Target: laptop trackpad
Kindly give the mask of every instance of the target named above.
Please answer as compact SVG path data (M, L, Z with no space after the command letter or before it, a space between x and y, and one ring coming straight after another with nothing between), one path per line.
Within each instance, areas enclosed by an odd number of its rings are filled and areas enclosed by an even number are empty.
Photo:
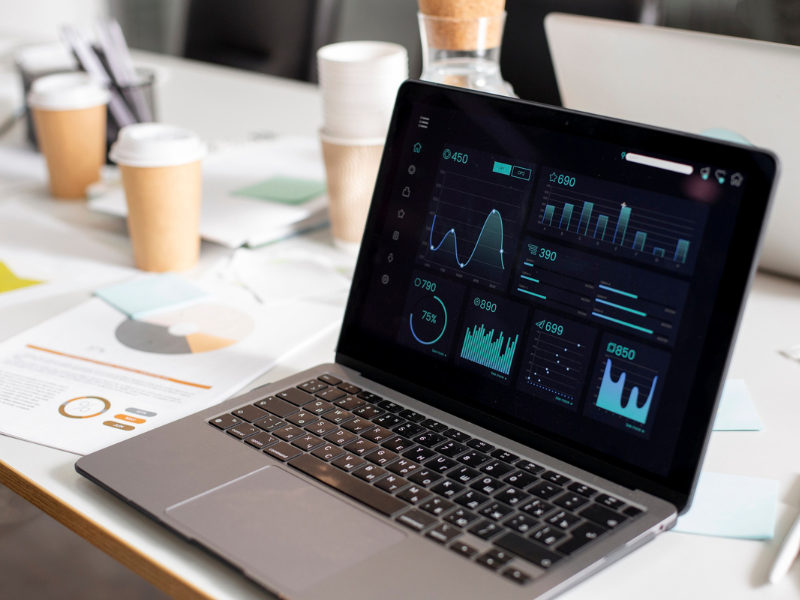
M266 467L168 508L166 513L192 531L195 539L245 569L248 574L295 592L302 591L404 539L405 534L364 512L278 467Z

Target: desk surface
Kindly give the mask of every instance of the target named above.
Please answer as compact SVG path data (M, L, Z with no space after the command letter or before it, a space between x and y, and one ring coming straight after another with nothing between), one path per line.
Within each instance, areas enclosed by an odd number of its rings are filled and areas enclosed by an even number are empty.
M714 432L704 466L705 470L776 479L781 483L776 540L763 542L707 537L669 532L563 596L567 600L691 598L783 598L800 596L800 566L796 565L780 586L766 586L766 575L779 543L800 508L800 480L799 475L800 437L796 432L800 417L800 364L780 356L777 350L800 342L800 283L759 273L748 303L729 376L746 380L766 428L760 432ZM0 435L0 481L176 598L255 599L272 597L227 566L187 544L74 472L77 456ZM171 58L139 54L138 61L155 67L164 83L158 90L161 120L192 128L208 139L230 138L256 131L315 134L321 122L320 100L314 86ZM128 247L122 221L89 213L83 204L52 203L41 199L41 209L118 247ZM88 290L0 311L0 341L88 298ZM332 333L310 350L286 358L253 386L277 379L322 362L332 361L336 335ZM228 251L205 243L200 270ZM5 144L22 139L18 130ZM0 187L0 203L10 195Z

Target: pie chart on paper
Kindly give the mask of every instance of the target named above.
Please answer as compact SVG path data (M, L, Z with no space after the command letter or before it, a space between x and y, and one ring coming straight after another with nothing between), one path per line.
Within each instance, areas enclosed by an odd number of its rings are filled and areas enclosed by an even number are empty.
M134 350L159 354L179 354L202 353L221 349L233 345L247 337L254 330L255 324L249 316L242 312L223 305L204 303L140 318L124 320L116 329L115 336L120 343Z

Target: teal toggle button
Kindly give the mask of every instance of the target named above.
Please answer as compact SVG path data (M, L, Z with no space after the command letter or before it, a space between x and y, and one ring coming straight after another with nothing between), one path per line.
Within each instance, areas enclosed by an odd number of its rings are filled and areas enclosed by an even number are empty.
M493 172L500 173L506 175L510 175L512 170L512 166L511 165L495 161L494 163Z

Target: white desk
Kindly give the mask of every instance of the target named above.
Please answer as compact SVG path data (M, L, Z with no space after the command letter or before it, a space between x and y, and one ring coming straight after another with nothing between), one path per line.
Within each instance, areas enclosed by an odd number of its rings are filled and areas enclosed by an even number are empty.
M779 355L776 350L800 342L800 283L760 274L750 297L729 376L746 380L766 428L761 432L714 432L704 468L712 471L777 479L780 483L780 505L776 541L758 542L668 533L563 596L567 600L711 598L787 598L800 596L800 565L778 586L765 586L767 571L781 538L800 509L800 436L796 433L800 422L800 365ZM72 529L161 588L179 598L257 599L271 597L229 568L177 538L75 473L75 455L0 436L0 480ZM320 102L313 86L174 59L140 54L140 60L156 67L167 80L159 91L161 119L194 129L209 139L223 138L263 129L314 134L320 123ZM82 205L41 202L41 208L118 247L126 247L125 229L118 220L88 213ZM0 340L86 299L84 292L0 311ZM330 335L312 350L287 358L261 380L271 381L332 358L336 335ZM227 251L204 244L201 270L208 260Z

